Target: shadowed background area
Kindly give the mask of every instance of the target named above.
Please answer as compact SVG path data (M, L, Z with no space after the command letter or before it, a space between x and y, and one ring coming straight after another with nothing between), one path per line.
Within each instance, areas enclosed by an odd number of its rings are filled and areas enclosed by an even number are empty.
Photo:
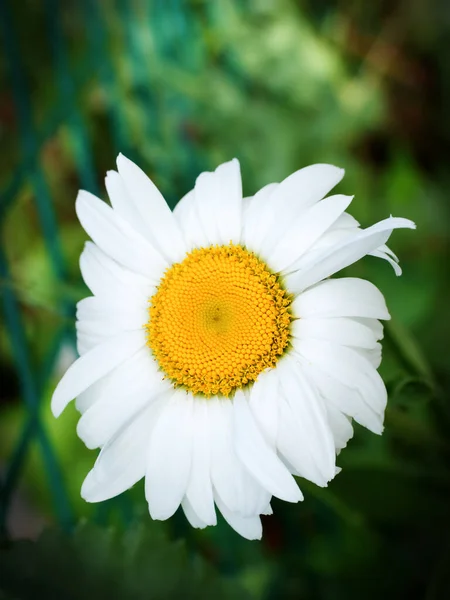
M444 600L450 596L450 407L449 208L450 170L450 6L443 0L396 2L301 0L66 0L0 1L0 220L0 288L3 316L0 337L0 598L199 598L404 599ZM80 277L78 261L86 236L75 217L74 204L79 187L106 198L103 179L119 151L136 161L155 182L172 207L193 186L196 175L236 156L240 160L246 196L308 164L327 161L347 169L338 192L356 195L350 211L365 226L392 214L415 220L418 230L394 232L390 245L399 256L405 274L398 279L387 263L368 257L345 273L372 280L384 293L393 318L386 326L381 372L389 392L385 434L380 438L356 425L355 436L337 460L343 471L325 490L300 480L305 500L300 506L273 501L274 516L263 517L264 535L262 543L244 541L220 520L218 527L193 531L179 512L168 523L153 523L147 515L142 482L120 497L100 505L88 505L79 496L80 485L96 458L76 436L77 412L71 404L57 422L50 413L49 398L59 377L75 357L74 330L75 303L88 293Z

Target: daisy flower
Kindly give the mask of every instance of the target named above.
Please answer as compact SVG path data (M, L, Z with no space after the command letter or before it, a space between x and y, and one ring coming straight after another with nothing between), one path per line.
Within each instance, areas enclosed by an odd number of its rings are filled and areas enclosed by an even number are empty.
M191 525L200 528L217 524L216 508L237 532L248 539L261 538L261 514L271 514L271 496L293 503L304 499L294 476L300 476L324 487L337 473L336 456L353 435L353 420L377 434L382 432L387 393L377 369L381 360L382 319L390 319L383 296L372 283L358 278L329 278L367 254L387 260L400 275L397 258L385 244L394 228L415 228L410 220L390 217L364 230L346 211L353 197L342 195L326 196L345 174L342 169L321 163L298 170L280 183L268 184L251 198L243 198L239 162L235 159L197 177L194 189L181 199L173 213L152 181L133 162L119 154L116 168L105 176L111 206L87 192L80 190L76 203L77 216L93 242L87 242L80 259L81 274L93 294L77 303L78 360L70 366L54 392L51 409L57 417L74 397L81 415L76 432L88 447L102 449L80 492L89 503L112 499L145 477L145 493L152 519L168 519L181 506Z

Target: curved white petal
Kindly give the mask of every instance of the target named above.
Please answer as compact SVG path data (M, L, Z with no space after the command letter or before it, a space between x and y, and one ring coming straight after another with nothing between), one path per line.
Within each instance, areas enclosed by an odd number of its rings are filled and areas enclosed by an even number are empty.
M192 457L193 399L191 395L180 391L175 391L167 402L152 432L147 457L147 465L145 483L145 491L150 513L153 519L165 520L174 514L185 495L189 479Z
M247 517L243 517L237 513L230 510L221 500L220 496L216 495L215 498L216 503L220 511L225 519L232 528L243 537L249 540L259 540L262 536L262 528L261 521L259 516Z
M117 165L119 174L139 216L153 244L169 262L177 262L182 260L187 250L183 235L173 214L160 192L147 175L134 163L120 153L117 158Z
M354 348L359 354L366 358L375 369L378 369L381 363L382 359L382 345L377 342L373 348Z
M90 348L110 338L127 331L142 330L143 324L143 320L139 321L132 313L125 313L125 314L110 312L110 320L105 318L100 320L90 320L86 319L78 320L76 324L78 339L84 338ZM117 316L117 320L115 322L113 316ZM86 353L80 351L80 355Z
M279 388L278 377L276 373L276 369L269 369L260 373L250 390L249 405L254 418L270 446L275 447L278 430L278 404Z
M344 346L316 340L302 340L301 344L296 344L295 351L299 353L314 364L322 367L340 382L359 391L364 400L368 403L377 411L384 411L387 400L387 393L382 379L378 372L360 352Z
M264 252L269 253L275 244L284 234L293 221L307 208L322 199L343 177L344 171L332 165L318 164L303 168L289 176L279 184L261 205L261 209L256 219L254 233L252 237L250 249L258 253Z
M288 227L284 234L271 251L265 251L265 255L273 271L278 272L292 270L296 262L335 221L349 205L353 198L352 196L336 195L327 198L315 204L300 214Z
M122 424L126 422L144 406L170 390L170 383L162 379L163 375L159 370L148 349L144 347L112 372L102 388L98 399L84 413L77 424L77 434L89 448L101 447L121 429Z
M377 338L372 328L364 324L353 319L344 317L330 318L313 317L294 320L291 325L291 333L294 338L305 339L313 339L324 340L344 345L368 349L374 349L377 345Z
M352 317L352 320L360 323L371 330L374 336L377 341L383 339L384 333L384 329L383 324L379 320L374 318Z
M378 249L368 253L372 256L386 260L393 267L394 271L397 276L401 276L402 272L402 270L399 264L398 265L398 260L393 259L387 252L384 252Z
M203 398L195 398L194 401L192 425L193 425L192 437L192 463L188 486L186 492L186 498L200 520L208 525L215 525L217 521L214 505L213 491L211 479L211 456L210 425L208 417L207 400Z
M236 158L231 161L221 165L213 172L204 172L197 178L194 191L196 212L209 244L218 244L239 243L241 238L242 216L242 187L239 162Z
M161 400L147 406L129 421L125 423L119 431L102 449L93 468L89 473L83 483L81 491L82 497L88 502L99 502L116 496L132 486L145 475L147 449L152 429L159 417L163 401Z
M148 309L148 299L138 295L133 297L130 293L125 303L121 298L114 297L108 298L90 296L85 298L78 302L76 314L77 316L77 329L80 331L89 331L94 334L103 335L106 337L122 331L133 330L143 330L144 325L148 322L149 318Z
M245 211L243 218L243 223L242 242L249 250L253 250L260 242L260 234L259 219L261 214L266 208L270 201L272 194L279 184L277 183L270 183L262 188L252 197L250 199Z
M126 299L120 296L104 297L106 296L86 297L77 304L77 319L76 326L78 351L81 356L96 346L115 336L127 331L139 331L145 338L144 325L149 319L147 298L141 294L136 294L130 289Z
M253 200L253 196L242 197L242 227L244 230L246 218L248 214L252 200ZM242 235L241 237L241 241L243 239Z
M318 317L322 318L331 317L361 317L388 320L390 318L383 295L373 284L365 280L357 278L342 278L323 281L298 295L292 304L292 310L295 317L302 318Z
M189 501L186 496L182 499L181 505L184 513L187 519L191 526L198 529L202 529L208 526L209 523L203 522L194 509Z
M271 493L264 488L258 482L244 467L239 461L238 464L238 468L236 471L236 477L240 480L241 498L241 504L236 512L241 516L246 517L250 517L261 514L265 510L271 499Z
M117 171L111 170L107 172L105 180L106 187L111 204L114 210L138 232L146 239L152 243L153 241L146 225L146 221L142 219L137 206L134 202L128 191L122 178ZM150 208L147 205L147 210Z
M111 207L88 192L80 191L76 203L76 212L82 226L95 243L108 255L125 267L148 278L151 282L157 284L168 264L152 245L148 242L114 211Z
M97 381L88 388L83 392L78 395L75 400L75 405L77 410L82 414L92 406L99 398L104 388L107 384L112 374L110 373Z
M390 217L364 230L357 230L350 238L329 247L316 255L309 256L307 252L302 258L301 265L297 264L298 271L286 276L286 285L291 292L298 293L352 264L364 256L375 250L386 242L395 228L415 228L415 224L407 219Z
M115 298L119 297L126 301L134 293L140 294L148 299L154 292L154 285L145 277L129 270L123 267L107 255L97 246L92 242L87 241L80 257L80 267L83 278L86 284L94 295L109 298Z
M207 406L210 426L211 444L211 476L213 484L219 495L231 511L238 511L243 504L241 491L240 480L236 474L238 473L237 460L232 443L232 407L231 402L227 399L219 399L215 397L209 399Z
M237 457L233 443L233 410L231 401L227 399L220 399L215 397L208 400L207 404L211 447L211 478L216 491L230 511L246 517L260 513L270 500L270 494L258 484L248 471L244 467Z
M274 496L289 502L297 502L302 499L302 495L294 479L281 462L274 451L265 440L257 426L249 409L247 400L241 391L237 391L233 400L234 432L236 453L246 468L259 483Z
M278 363L277 372L285 403L281 402L281 409L278 440L278 449L302 476L309 479L318 485L325 486L335 475L335 450L333 437L328 424L325 406L317 390L311 383L303 371L300 363L288 354Z
M353 436L353 428L351 423L351 419L341 412L340 410L330 403L326 403L326 409L328 422L333 435L336 451L338 452L346 447L347 443Z
M377 411L370 405L366 402L357 389L350 387L333 377L325 371L317 367L305 362L303 366L305 370L314 382L323 397L326 401L326 406L331 405L374 433L381 434L383 430L383 425L384 411Z
M80 357L84 355L92 349L102 343L106 341L111 338L110 337L105 330L103 335L88 333L81 331L83 332L77 332L77 350Z
M369 361L353 349L317 340L302 340L301 344L296 344L294 351L304 358L303 367L310 373L323 396L333 403L347 415L352 417L359 423L376 433L381 433L384 413L387 400L387 393L383 382L379 374Z
M182 227L183 223L188 215L188 214L193 208L195 199L194 194L194 190L190 190L178 201L173 210L173 214L177 221L180 227Z
M131 331L123 333L100 344L79 358L70 366L54 391L51 403L52 412L55 416L59 416L69 402L79 394L83 392L91 385L110 372L121 363L141 349L146 343L144 331Z
M360 224L356 219L347 213L343 213L326 233L313 246L314 250L325 248L345 239L350 239L355 229L360 229ZM397 276L401 275L402 271L398 263L399 259L387 246L383 244L375 250L368 253L371 256L382 258L391 264Z

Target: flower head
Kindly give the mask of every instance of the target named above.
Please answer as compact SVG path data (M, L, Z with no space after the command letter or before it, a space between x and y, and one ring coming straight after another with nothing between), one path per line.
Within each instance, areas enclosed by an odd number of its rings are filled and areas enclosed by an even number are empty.
M89 448L102 448L96 462L83 484L82 496L93 503L116 496L145 477L145 492L152 518L167 519L181 506L194 528L216 524L216 506L234 529L249 540L261 537L260 514L269 514L272 495L292 503L303 499L293 475L304 477L323 487L336 475L336 455L353 435L352 419L376 433L382 433L386 391L377 369L381 360L382 319L390 319L381 291L367 281L353 278L328 278L368 254L386 259L400 275L398 260L385 244L394 228L414 228L412 221L391 217L364 230L346 211L353 197L338 195L325 197L343 177L343 170L330 165L315 165L299 170L280 183L267 185L251 198L243 198L239 164L236 159L198 177L194 189L183 198L172 213L154 184L135 164L119 154L117 171L107 173L106 185L112 206L81 190L76 205L79 220L94 242L87 242L80 260L82 274L93 295L80 301L77 308L78 358L61 380L52 397L52 410L57 417L73 397L81 414L77 432Z

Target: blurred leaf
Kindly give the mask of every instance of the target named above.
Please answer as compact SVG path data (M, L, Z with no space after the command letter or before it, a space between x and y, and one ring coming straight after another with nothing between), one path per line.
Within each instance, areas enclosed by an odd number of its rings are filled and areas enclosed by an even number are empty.
M448 510L448 498L450 483L448 476L445 472L435 473L424 470L402 468L396 469L390 466L386 468L347 468L343 470L332 484L333 491L346 505L362 513L369 519L374 519L379 522L386 523L394 522L398 525L413 519L417 521L417 526L423 528L433 522L444 522L450 518Z
M18 600L34 600L38 598L71 600L81 598L100 600L123 598L127 600L185 598L213 598L217 600L249 598L236 582L222 578L198 556L188 556L185 545L181 542L169 541L159 525L154 523L149 527L135 525L124 533L111 529L102 529L93 525L81 524L72 536L53 530L46 531L36 542L22 541L9 544L0 550L0 590Z
M400 355L404 361L414 373L423 377L430 382L433 380L432 372L427 360L416 341L406 328L402 326L400 322L393 320L386 323L386 331L396 346Z

